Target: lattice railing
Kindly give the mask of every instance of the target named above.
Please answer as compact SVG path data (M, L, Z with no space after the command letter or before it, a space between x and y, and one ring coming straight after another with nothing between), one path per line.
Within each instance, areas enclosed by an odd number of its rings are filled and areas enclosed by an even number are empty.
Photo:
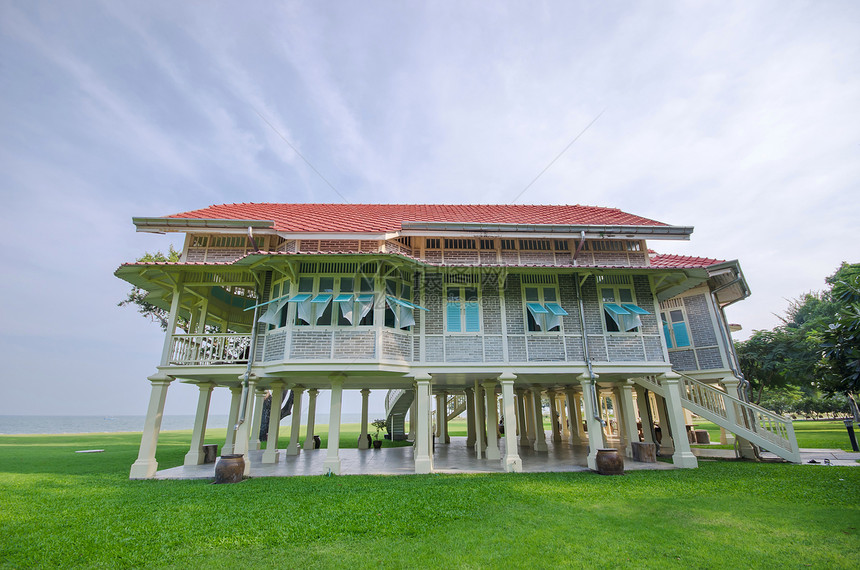
M169 364L180 365L211 365L247 363L250 350L251 334L178 334L173 336L169 358Z

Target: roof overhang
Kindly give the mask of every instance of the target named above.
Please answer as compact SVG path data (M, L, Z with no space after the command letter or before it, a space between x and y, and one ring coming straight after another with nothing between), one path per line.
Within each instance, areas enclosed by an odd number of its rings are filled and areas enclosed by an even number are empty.
M723 307L749 297L751 293L743 273L737 260L732 260L713 265L707 267L709 278L709 285L711 290L717 298L717 302Z
M215 229L241 231L246 231L248 227L260 229L274 229L274 220L237 220L181 218L147 217L134 217L132 220L138 232L160 233L173 232L184 232L203 229Z
M509 234L519 236L526 233L535 237L545 236L579 238L584 231L587 238L613 238L679 239L688 240L694 229L692 226L649 226L627 225L568 225L546 224L497 224L475 223L425 222L406 221L401 224L402 228L401 235L427 235L427 232L442 233L460 232L470 234L498 235Z

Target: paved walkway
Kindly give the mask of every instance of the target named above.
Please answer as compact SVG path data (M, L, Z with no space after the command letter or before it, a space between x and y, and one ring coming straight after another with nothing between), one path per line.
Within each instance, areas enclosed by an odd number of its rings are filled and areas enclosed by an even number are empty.
M822 449L800 448L802 465L829 465L852 466L860 466L857 462L860 458L860 452L848 452L837 449ZM736 457L734 450L730 449L721 449L693 448L692 451L697 457L706 458L735 459ZM764 451L761 455L763 459L776 461L781 459L774 454Z
M413 450L410 446L376 450L340 449L339 454L341 461L341 473L345 475L369 474L376 475L401 475L414 473ZM589 471L586 464L586 451L584 446L574 446L566 442L558 443L547 442L548 452L537 452L528 448L518 448L523 466L523 472L566 472ZM280 451L279 463L273 464L262 464L262 451L249 452L251 477L281 477L315 475L325 475L323 463L327 455L327 449L314 450L301 450L299 455L286 457L284 449ZM505 472L499 460L476 459L474 451L466 447L465 437L452 437L450 444L436 444L434 455L434 473L499 473ZM183 466L157 471L157 479L214 479L214 463L195 466ZM625 457L625 470L649 469L654 470L675 469L671 463L641 463ZM503 438L499 444L503 455L504 443Z

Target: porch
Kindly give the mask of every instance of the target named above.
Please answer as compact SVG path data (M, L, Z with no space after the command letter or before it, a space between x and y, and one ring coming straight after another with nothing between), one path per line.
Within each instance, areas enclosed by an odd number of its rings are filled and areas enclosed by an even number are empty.
M340 449L341 475L406 475L416 473L412 446L379 449ZM518 452L522 462L522 472L569 472L588 471L586 447L563 442L547 441L547 451L535 451L530 447L518 446ZM263 450L252 450L248 452L250 463L250 477L281 477L325 475L327 471L324 465L327 453L326 449L302 450L296 456L287 456L284 450L280 450L278 464L262 464ZM454 436L449 444L437 443L433 455L433 473L505 473L502 461L477 458L474 450L466 445L466 437ZM203 464L177 467L160 470L155 474L155 479L214 479L215 464ZM673 464L660 461L656 463L642 463L625 457L625 470L667 470L676 468ZM499 442L500 454L504 455L505 443L503 436Z

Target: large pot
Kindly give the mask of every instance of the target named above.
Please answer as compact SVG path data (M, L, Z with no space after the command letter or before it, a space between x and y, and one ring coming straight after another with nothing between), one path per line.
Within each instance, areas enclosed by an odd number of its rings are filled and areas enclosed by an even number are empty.
M381 449L383 442L382 440L373 440L372 444L374 449Z
M617 449L600 449L597 451L596 460L597 472L602 475L624 475L624 463L623 456L619 453Z
M241 454L229 454L221 456L216 464L215 469L215 479L214 483L218 484L227 483L237 483L243 480L245 465L244 456Z

